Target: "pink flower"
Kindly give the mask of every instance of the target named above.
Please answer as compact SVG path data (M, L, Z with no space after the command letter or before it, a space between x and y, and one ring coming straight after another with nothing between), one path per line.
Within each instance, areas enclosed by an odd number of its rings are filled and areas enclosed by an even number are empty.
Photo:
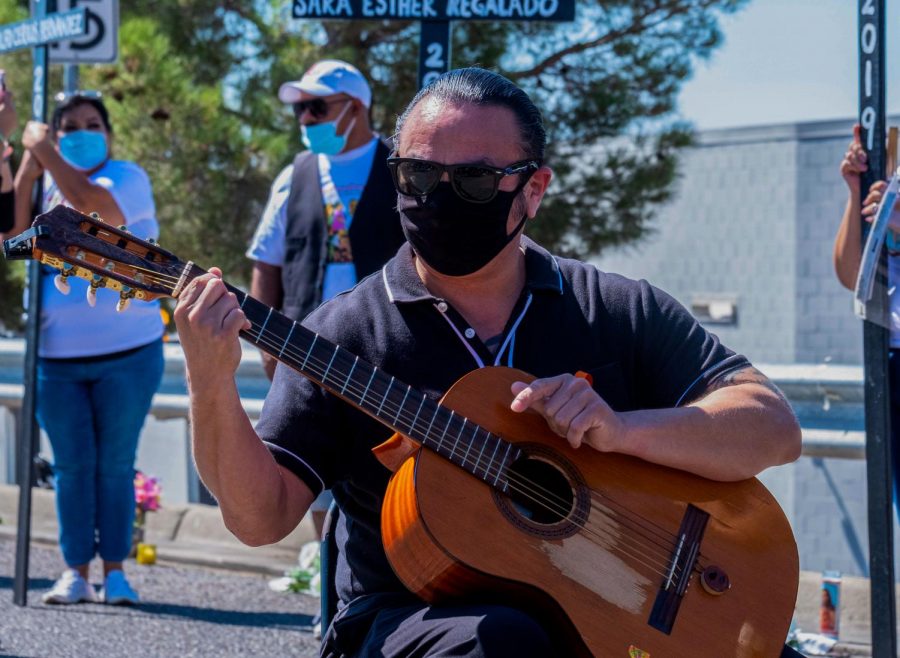
M161 488L157 478L153 477L148 477L140 471L136 471L134 480L135 494L135 499L137 507L140 511L155 511L160 508Z

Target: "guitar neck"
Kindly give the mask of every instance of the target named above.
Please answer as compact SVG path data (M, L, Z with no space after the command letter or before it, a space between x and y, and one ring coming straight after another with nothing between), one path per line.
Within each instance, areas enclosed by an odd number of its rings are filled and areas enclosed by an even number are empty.
M252 327L239 333L244 339L340 398L378 420L385 425L444 457L495 488L505 491L507 466L520 456L520 451L510 443L494 435L475 423L436 402L414 388L400 381L272 308L227 283L227 288L236 295L241 308Z

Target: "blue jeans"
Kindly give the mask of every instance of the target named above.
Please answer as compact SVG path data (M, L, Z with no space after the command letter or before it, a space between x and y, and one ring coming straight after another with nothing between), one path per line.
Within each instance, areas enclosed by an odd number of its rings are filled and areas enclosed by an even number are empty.
M38 420L48 436L53 449L57 512L60 532L60 546L65 562L71 567L87 564L98 554L106 562L122 562L130 551L135 510L134 465L139 436L154 395L161 381L164 363L161 340L120 355L82 359L38 359L37 410Z

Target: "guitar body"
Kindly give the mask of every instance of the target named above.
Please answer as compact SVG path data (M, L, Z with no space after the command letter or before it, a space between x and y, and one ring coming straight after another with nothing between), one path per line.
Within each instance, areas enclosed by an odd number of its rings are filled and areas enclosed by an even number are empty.
M397 470L389 484L382 512L382 531L386 553L400 580L429 603L469 599L506 602L531 611L565 646L566 655L667 658L707 656L714 658L775 658L781 655L794 607L799 576L798 555L791 528L776 501L757 479L724 484L622 455L570 448L535 412L516 414L509 411L511 382L532 380L533 376L508 368L483 368L463 377L446 395L441 403L517 446L527 453L523 473L531 484L522 496L506 496L432 451L420 450ZM553 500L559 515L531 510L530 500ZM694 538L697 559L691 559L683 537Z

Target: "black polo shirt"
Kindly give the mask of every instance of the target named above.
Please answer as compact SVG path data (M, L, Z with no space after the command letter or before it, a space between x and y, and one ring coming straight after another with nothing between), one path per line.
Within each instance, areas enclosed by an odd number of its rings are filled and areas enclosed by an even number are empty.
M716 336L703 329L683 306L649 283L602 272L592 265L553 256L533 242L525 238L526 285L494 353L485 346L457 311L427 291L415 271L411 249L407 243L381 270L320 307L305 320L303 325L436 400L461 376L482 365L509 365L542 377L585 371L593 375L593 387L617 411L674 407L690 399L716 377L749 363L722 345ZM315 492L331 487L343 514L336 533L340 554L337 566L337 589L343 604L363 594L405 590L389 566L380 537L380 509L390 473L370 452L393 432L288 368L279 366L256 429L279 463L289 469Z

